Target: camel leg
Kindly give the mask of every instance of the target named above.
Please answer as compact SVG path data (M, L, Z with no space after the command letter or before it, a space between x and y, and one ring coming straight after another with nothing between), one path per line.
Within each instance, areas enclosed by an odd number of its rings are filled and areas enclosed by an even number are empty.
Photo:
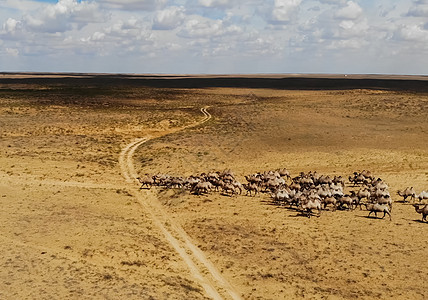
M388 214L390 218L390 220L392 220L391 217L390 213L386 211L384 211L384 214L382 218L383 220L385 218L386 214Z
M390 218L391 221L392 219L391 214L389 212L385 211L384 210L384 215L382 219L384 218L386 214L388 214Z

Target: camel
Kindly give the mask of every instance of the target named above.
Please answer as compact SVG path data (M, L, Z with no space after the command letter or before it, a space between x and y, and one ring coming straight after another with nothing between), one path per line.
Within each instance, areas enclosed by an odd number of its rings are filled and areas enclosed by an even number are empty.
M185 182L185 180L183 178L179 177L173 177L168 180L167 180L166 184L168 188L182 188L184 186Z
M391 196L388 190L382 190L378 189L371 193L371 195L372 199L377 200L379 200L381 198L391 198Z
M420 204L413 204L413 206L414 206L417 213L421 213L422 215L422 221L427 221L426 216L427 218L428 212L428 204L426 204L421 208L419 208Z
M313 179L304 177L305 178L302 178L296 183L300 184L300 185L305 187L312 186L314 183Z
M375 182L374 186L377 190L384 191L386 191L387 192L389 187L388 186L387 184L380 179L379 179Z
M366 178L362 175L357 173L358 172L354 172L354 176L349 176L348 178L349 182L355 186L359 184L364 184L362 183L366 182Z
M323 187L319 187L317 191L317 193L320 197L324 198L329 197L333 196L332 195L331 191L327 188Z
M222 185L223 181L220 179L215 178L211 177L208 180L213 186L216 192L217 190L217 193L220 189Z
M185 185L186 187L191 189L192 191L194 187L200 182L201 182L201 179L197 177L192 176L188 177L185 181Z
M268 181L263 183L262 186L264 188L263 191L266 192L269 190L271 191L275 190L279 188L281 184L279 180L277 179L269 179Z
M144 188L144 186L147 186L149 190L155 182L154 179L149 177L147 173L146 176L142 178L140 177L135 178L142 184L140 188L140 190Z
M380 196L382 197L378 197L376 201L377 204L386 205L390 206L389 207L389 210L392 211L392 204L393 202L391 197L389 196Z
M290 198L288 192L286 190L280 189L281 190L277 190L275 193L271 194L271 195L275 202L283 203L287 201Z
M370 192L367 187L362 187L364 188L360 188L358 192L353 191L349 192L351 193L351 196L354 200L355 208L359 205L360 207L360 211L362 208L361 209L362 202L360 201L364 198L366 198L368 201L370 198Z
M428 192L426 191L422 191L417 197L419 201L420 202L425 199L428 199Z
M361 209L361 204L362 206L361 200L358 196L358 194L354 191L350 191L350 196L353 200L353 204L355 207L356 210L357 206L360 206L360 211Z
M213 186L210 182L199 182L192 188L191 192L192 192L195 194L200 195L204 193L209 193Z
M324 206L324 210L326 210L326 208L330 203L333 207L333 211L336 211L336 207L337 201L335 197L328 197L324 198L322 202Z
M242 190L244 189L243 185L238 181L235 180L231 182L231 184L234 188L239 190L239 194L241 195L242 194Z
M377 212L383 212L384 214L382 218L382 219L384 218L386 214L388 214L390 218L390 220L392 220L390 212L388 205L376 203L371 204L365 203L363 204L365 205L367 210L370 211L368 217L370 217L371 213L373 213L374 212L377 219Z
M157 174L153 176L152 177L154 183L152 183L158 186L164 186L166 182L172 176L165 174Z
M252 183L253 184L243 184L243 186L247 192L246 195L250 194L249 195L251 196L251 193L254 192L254 195L255 197L258 192L259 194L259 188L256 184Z
M314 182L317 182L319 184L332 184L333 182L332 177L331 179L329 175L322 175L317 179L319 180L314 180Z
M258 186L262 183L262 179L258 177L255 176L255 175L252 175L248 176L244 176L248 183L258 185Z
M333 181L333 183L343 186L345 186L345 179L341 176L334 176Z
M206 175L208 178L209 179L216 179L216 180L220 179L219 174L219 172L210 172Z
M288 187L293 190L300 191L302 188L300 184L295 182L294 182Z
M360 202L363 198L366 198L368 200L370 197L370 192L367 187L364 187L360 188L358 192L357 191L356 195L358 198Z
M329 184L330 189L333 190L339 190L343 192L344 186L345 185L339 182L334 182L331 184Z
M342 197L346 195L344 194L342 189L335 189L333 190L332 191L332 196L335 197Z
M285 168L281 168L283 169L279 169L278 172L281 177L285 177L287 179L291 179L291 177L289 171Z
M308 218L310 218L313 213L312 209L313 210L314 209L318 210L318 214L317 216L318 218L321 214L321 204L320 200L316 199L308 199L310 200L302 201L300 205L301 208L303 213L307 212L306 213Z
M397 193L399 196L403 197L403 202L406 202L406 200L409 196L411 200L415 200L416 193L413 187L405 187L407 188L403 191L398 190Z
M366 178L371 179L375 178L374 177L370 171L368 170L363 170L360 174Z
M235 186L233 186L233 185L229 183L224 183L223 181L222 187L221 185L224 194L228 195L230 193L232 197L235 194L237 194Z
M221 171L219 175L221 179L223 179L226 183L226 181L230 181L231 182L236 180L234 173L229 169L227 170Z
M352 198L348 195L344 195L344 196L339 197L338 201L339 203L339 208L343 209L345 203L348 210L353 210L353 207L354 199Z

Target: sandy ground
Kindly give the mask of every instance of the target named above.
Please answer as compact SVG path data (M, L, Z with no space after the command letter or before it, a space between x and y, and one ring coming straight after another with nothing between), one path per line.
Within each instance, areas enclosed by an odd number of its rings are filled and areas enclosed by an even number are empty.
M412 185L418 192L428 189L428 94L420 89L396 90L365 88L346 88L307 90L236 87L156 87L118 84L107 87L84 75L84 85L45 80L49 75L3 75L8 80L0 80L0 177L1 221L0 298L5 299L195 299L216 298L269 299L426 299L428 226L409 204L399 202L395 191ZM306 218L296 211L273 205L268 195L227 197L214 193L207 196L190 195L188 191L154 189L139 191L134 178L137 174L162 172L174 175L186 175L231 168L243 183L245 174L285 167L294 175L310 170L325 174L347 176L358 170L368 169L388 183L394 199L392 221L367 217L367 211L324 211L320 218ZM200 111L204 106L212 119Z

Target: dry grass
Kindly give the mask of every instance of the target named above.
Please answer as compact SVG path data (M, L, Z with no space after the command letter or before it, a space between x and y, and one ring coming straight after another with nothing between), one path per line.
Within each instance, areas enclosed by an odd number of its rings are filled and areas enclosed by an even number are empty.
M417 191L428 188L428 122L424 119L428 112L428 98L425 92L394 91L367 89L294 90L234 88L143 87L133 83L128 86L110 79L110 87L88 79L78 86L58 82L38 82L0 83L0 198L2 202L0 239L2 247L0 298L85 298L102 297L136 299L205 299L204 291L190 275L185 265L135 198L135 188L124 181L118 163L120 150L135 138L151 134L160 136L169 130L190 124L202 118L199 108L207 105L213 117L208 123L149 141L136 151L134 164L139 173L168 173L174 175L187 175L212 170L233 169L242 181L244 174L287 166L293 175L314 169L320 173L346 176L357 170L368 169L391 185L391 192L413 185ZM395 202L391 221L367 218L367 211L326 211L318 218L307 219L295 211L273 205L267 195L255 197L194 196L185 191L158 191L157 196L174 220L180 224L245 299L311 298L318 299L424 299L427 295L423 287L428 277L426 259L426 226L410 205Z

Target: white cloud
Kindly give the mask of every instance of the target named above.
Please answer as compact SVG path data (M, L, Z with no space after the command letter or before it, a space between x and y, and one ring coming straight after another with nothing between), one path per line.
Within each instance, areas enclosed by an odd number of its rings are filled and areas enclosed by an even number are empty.
M203 6L213 8L213 7L218 8L231 7L234 3L236 1L230 0L198 0L198 3Z
M5 49L7 54L11 56L15 56L15 57L19 55L19 50L15 48L7 48Z
M410 8L407 14L407 16L418 17L424 17L428 18L428 1L418 1Z
M28 64L27 70L43 70L78 68L84 71L91 67L93 71L117 70L135 72L209 72L213 70L264 72L276 72L323 71L312 66L328 66L328 71L341 70L357 66L360 72L366 64L369 71L384 70L385 64L381 58L388 57L390 61L412 61L416 52L419 57L428 57L428 24L427 13L428 0L406 0L393 2L386 0L163 0L60 0L56 4L27 0L0 0L0 59L3 69L17 69L17 62L24 66ZM423 58L416 64L409 64L408 69L399 68L397 72L406 72L417 65L417 70L428 70L428 62ZM389 63L386 70L393 70L393 66Z
M173 6L157 12L156 13L153 20L153 24L152 28L156 30L169 30L173 29L182 24L185 17L185 11L184 7L179 7Z
M367 39L369 36L368 29L369 31L369 26L366 21L356 22L353 20L342 20L339 24L339 33L335 36L342 39L346 39L354 37L359 37Z
M185 22L180 30L177 35L181 37L188 38L200 38L207 39L224 35L235 35L241 33L242 29L236 25L226 26L222 20L214 20L197 16L194 16Z
M135 10L152 11L163 8L167 5L167 0L98 0L99 3L109 8L113 8L116 9L133 11Z
M342 4L346 1L344 0L317 0L321 3L328 4L332 4L336 5L338 4Z
M363 40L353 39L348 39L346 40L336 40L331 42L327 47L327 49L333 50L352 49L354 50L364 48L362 47L368 46L368 42L367 42Z
M92 35L91 40L96 41L100 41L104 40L105 36L106 36L105 33L99 32L98 31L96 32Z
M345 7L343 7L337 11L335 15L337 18L344 19L356 19L362 15L363 11L361 7L356 3L353 1L348 1Z
M419 25L414 24L412 25L402 25L395 31L394 36L396 39L419 43L424 43L424 44L428 42L428 30L426 30Z
M42 7L46 6L47 5L43 3L30 0L0 0L0 10L8 10L12 11L13 10L21 12L32 11L33 11Z
M47 5L44 9L31 14L24 15L23 22L28 30L51 33L60 32L64 32L73 29L73 26L82 27L90 23L99 22L103 22L107 20L108 16L101 11L98 5L94 2L79 2L76 0L59 0L55 5Z
M287 23L294 19L297 13L302 0L274 0L274 3L271 14L270 23L279 23L279 24L283 23Z
M3 30L7 33L11 33L13 34L18 27L21 26L21 22L16 20L12 18L8 18L6 22L3 25Z

